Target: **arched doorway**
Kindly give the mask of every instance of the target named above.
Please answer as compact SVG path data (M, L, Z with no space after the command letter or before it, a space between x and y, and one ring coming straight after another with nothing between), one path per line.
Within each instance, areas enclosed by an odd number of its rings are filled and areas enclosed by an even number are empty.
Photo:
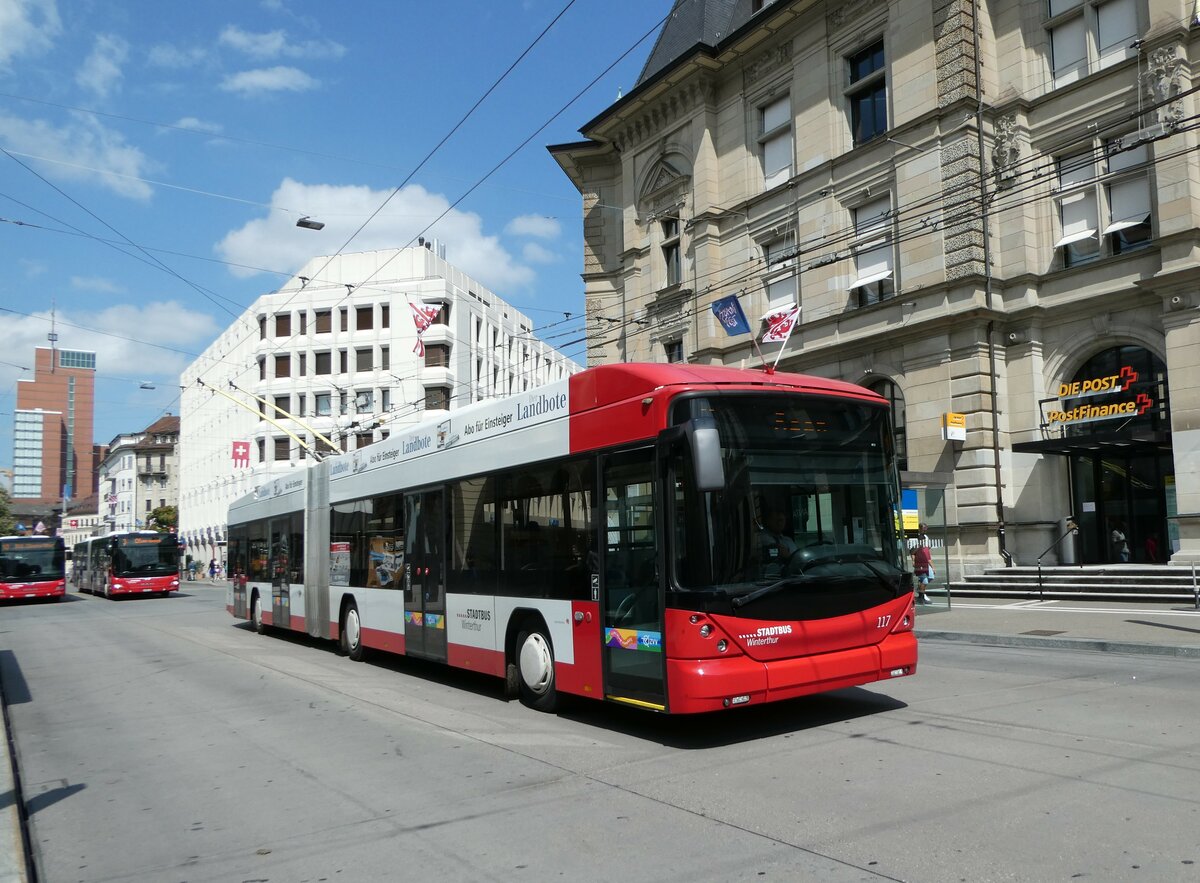
M1050 425L1060 424L1063 450L1069 457L1072 509L1079 527L1079 554L1083 564L1135 563L1139 564L1166 563L1173 549L1168 517L1174 510L1174 466L1171 448L1166 365L1155 354L1137 345L1111 347L1090 357L1058 391L1056 403L1044 415ZM1113 530L1119 530L1128 545L1129 557L1124 560L1119 544L1113 544Z

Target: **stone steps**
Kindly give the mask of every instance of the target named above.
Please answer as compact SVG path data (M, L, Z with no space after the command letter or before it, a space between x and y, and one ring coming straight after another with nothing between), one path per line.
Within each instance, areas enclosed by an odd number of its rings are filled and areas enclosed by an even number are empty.
M968 575L948 585L951 597L1033 598L1092 600L1136 600L1162 602L1191 602L1200 608L1200 574L1194 574L1190 568L1152 567L1133 565L1041 568L1040 576L1037 567L1016 567L990 570L984 573ZM946 588L931 587L930 595L945 594Z

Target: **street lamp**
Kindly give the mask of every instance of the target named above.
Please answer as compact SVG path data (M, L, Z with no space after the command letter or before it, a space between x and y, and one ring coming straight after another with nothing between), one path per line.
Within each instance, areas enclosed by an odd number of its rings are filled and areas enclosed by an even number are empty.
M313 220L308 216L302 216L296 223L296 227L318 231L323 229L325 225L324 222Z

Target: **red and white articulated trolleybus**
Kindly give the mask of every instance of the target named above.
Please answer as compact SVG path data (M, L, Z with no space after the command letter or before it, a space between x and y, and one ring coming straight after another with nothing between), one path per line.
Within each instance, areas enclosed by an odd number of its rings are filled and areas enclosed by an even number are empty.
M0 599L50 598L61 599L66 593L65 558L64 540L60 537L38 536L9 536L0 538Z
M179 549L176 535L150 531L136 531L95 536L76 544L73 551L73 582L79 590L111 598L129 594L157 594L165 596L179 589Z
M669 713L693 713L750 705L910 675L917 663L911 574L900 535L899 489L888 405L860 386L808 376L690 365L617 364L597 367L531 392L463 407L368 446L273 480L230 506L228 610L236 617L337 641L353 660L368 647L494 674L531 707L550 710L561 693L605 699Z

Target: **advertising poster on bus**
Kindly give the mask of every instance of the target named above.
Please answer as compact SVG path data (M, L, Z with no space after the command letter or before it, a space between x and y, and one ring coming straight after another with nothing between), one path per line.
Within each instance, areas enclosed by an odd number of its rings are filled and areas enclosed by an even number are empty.
M350 542L330 542L330 585L348 586L350 579Z

